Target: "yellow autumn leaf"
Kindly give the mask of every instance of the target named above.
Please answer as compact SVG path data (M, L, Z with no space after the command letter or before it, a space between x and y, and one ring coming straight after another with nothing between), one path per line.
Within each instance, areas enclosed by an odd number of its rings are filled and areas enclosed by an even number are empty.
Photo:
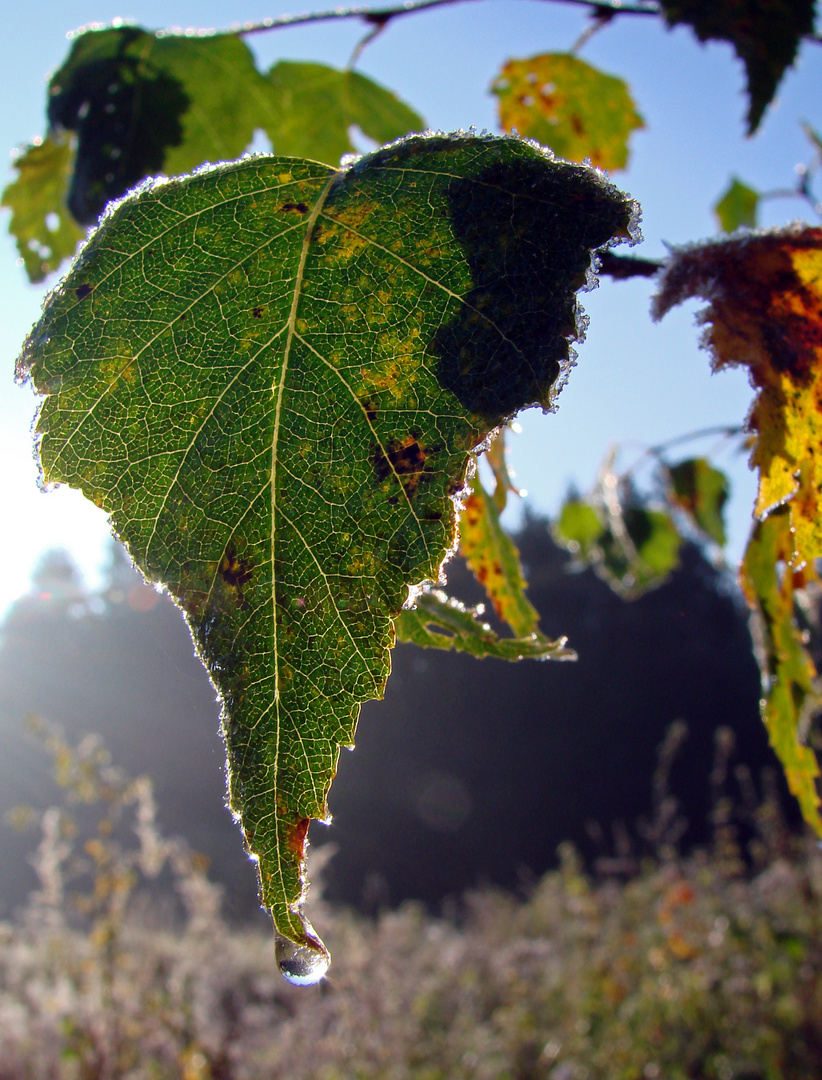
M656 318L684 299L699 295L710 302L701 318L707 325L705 343L713 353L715 367L746 365L757 394L747 422L753 437L751 464L760 474L755 510L756 523L739 574L753 617L763 687L762 714L771 742L807 823L822 837L817 758L807 739L810 725L822 706L818 675L796 617L796 592L810 582L819 585L814 561L822 555L822 229L798 226L745 235L675 251L666 270L652 310Z
M571 54L554 53L507 61L490 88L499 97L499 121L504 130L532 138L549 147L558 155L572 161L590 160L597 167L613 170L626 168L628 158L628 140L633 130L645 127L624 81L595 68Z
M713 354L715 369L745 364L758 393L747 422L755 438L750 464L760 472L755 514L760 518L788 502L793 541L790 563L795 568L822 554L822 228L794 227L693 246L675 253L662 278L660 291L654 302L654 316L659 318L675 304L695 295L707 299L710 305L702 317L708 327L705 340Z
M793 572L787 564L793 546L788 508L784 506L754 527L740 570L740 579L754 618L753 629L763 680L762 714L771 744L783 767L789 789L799 802L805 821L822 837L822 821L817 783L820 772L816 754L806 743L808 725L822 704L816 668L795 618L795 592L810 582L818 586L819 579L812 564Z
M460 551L480 584L484 587L498 617L509 625L518 637L526 637L537 632L539 614L525 595L526 584L520 563L518 550L502 527L494 500L484 489L476 473L460 517Z

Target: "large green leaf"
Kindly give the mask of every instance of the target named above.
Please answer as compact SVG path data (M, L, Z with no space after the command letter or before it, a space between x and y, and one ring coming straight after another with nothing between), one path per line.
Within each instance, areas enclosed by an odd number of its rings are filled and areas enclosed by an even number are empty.
M66 211L67 205L77 223L93 223L109 200L118 198L147 176L184 174L204 163L237 158L250 145L258 128L270 135L276 151L336 164L342 155L354 150L348 130L353 124L380 143L425 127L422 118L388 91L361 74L316 64L280 62L266 76L258 71L248 47L236 33L184 35L150 32L134 26L114 26L77 34L67 60L50 80L48 114L52 131L76 133L76 158L65 139L31 149L18 165L21 177L4 193L4 203L16 209L10 228L17 238L31 280L39 280L75 249L61 233L76 228ZM29 218L43 219L50 214L61 216L60 236L47 244L39 228L33 246Z
M59 141L47 138L31 145L14 163L18 176L3 192L1 205L11 210L9 230L14 236L29 279L33 283L40 282L74 252L85 232L75 222L65 203L65 195L73 168L73 151L67 140Z
M335 69L319 63L280 61L269 73L274 120L265 126L277 153L313 158L324 162L337 163L344 154L354 151L348 129L356 125L367 135L379 143L386 143L403 134L424 129L425 123L421 117L387 90L356 71Z
M415 584L437 579L442 561L455 544L455 495L463 486L472 450L517 409L530 404L550 405L577 329L577 290L586 280L592 249L629 233L635 207L592 169L555 162L532 145L513 139L434 136L409 139L364 158L346 171L296 159L253 158L143 190L106 218L31 334L18 369L45 398L37 425L44 479L74 485L109 512L114 527L149 580L162 582L184 610L199 651L223 700L231 803L258 864L262 895L286 944L280 964L294 976L312 977L326 964L324 948L304 917L306 833L310 818L328 819L327 795L341 746L353 744L360 702L383 695L396 619Z
M596 166L612 170L625 168L628 160L628 140L633 130L645 127L624 81L595 68L571 54L551 53L506 63L490 89L498 96L500 126L507 131L534 138L566 159L577 161L589 159Z
M801 37L813 33L815 0L659 0L669 25L690 24L700 41L717 40L730 42L745 65L749 100L748 134L755 132L768 105L772 100L786 69L794 63Z

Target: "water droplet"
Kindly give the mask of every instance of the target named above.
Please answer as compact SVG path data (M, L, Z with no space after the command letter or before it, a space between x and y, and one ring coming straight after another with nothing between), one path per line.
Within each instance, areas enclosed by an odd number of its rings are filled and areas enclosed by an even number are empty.
M330 955L322 942L316 939L317 947L304 944L298 944L280 935L275 933L275 954L278 966L284 978L294 986L309 986L317 984L325 975L330 965Z

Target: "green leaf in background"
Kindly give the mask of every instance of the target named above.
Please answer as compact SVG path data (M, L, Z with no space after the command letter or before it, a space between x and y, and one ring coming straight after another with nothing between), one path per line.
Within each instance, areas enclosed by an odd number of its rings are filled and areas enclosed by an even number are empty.
M361 74L315 64L277 63L267 76L259 73L247 44L236 34L179 35L149 32L129 25L82 32L75 38L68 59L50 80L48 115L53 132L73 132L77 145L75 158L65 137L47 141L27 154L18 179L4 193L4 204L17 208L10 227L21 248L30 280L39 280L75 249L66 250L72 225L64 210L67 205L77 224L93 224L105 206L150 175L182 175L205 163L238 158L250 145L258 128L268 133L277 152L337 164L342 154L354 151L348 131L354 124L377 142L387 142L426 125L420 116L388 91ZM29 219L34 214L62 213L59 244L31 235Z
M394 622L398 641L417 645L467 653L478 658L490 657L512 661L529 659L575 660L576 654L566 647L566 638L551 641L535 633L521 639L499 638L487 624L480 621L478 610L468 608L439 590L430 590L417 597L413 608L402 611Z
M517 548L510 536L503 530L494 500L485 490L477 472L471 483L470 492L464 502L459 525L460 551L477 580L484 588L499 619L507 623L518 637L526 637L538 632L539 614L525 595L526 585Z
M729 496L729 485L726 476L703 458L688 459L668 468L671 501L690 515L698 528L721 547L727 543L722 511Z
M571 497L566 500L561 509L559 517L554 526L553 533L558 543L564 546L576 557L584 561L588 561L606 529L596 509L589 503L577 497Z
M613 170L626 168L628 158L628 140L632 131L644 127L644 121L637 111L624 81L600 71L570 54L555 53L535 56L529 59L508 61L490 88L499 97L499 121L504 130L532 138L549 147L559 156L574 161L589 159L597 167Z
M745 226L752 228L756 228L759 197L759 193L734 177L731 183L714 207L714 212L722 232L732 232L740 227Z
M40 282L75 252L78 242L86 235L68 211L65 196L73 167L74 154L69 142L47 138L30 146L13 163L18 175L3 191L1 205L11 210L9 230L14 236L29 279L33 283Z
M628 484L624 484L621 499L618 484L606 484L609 478L615 479L615 474L606 472L593 495L587 500L575 496L567 499L553 528L554 538L572 553L578 562L589 565L616 592L625 599L636 599L644 593L663 584L678 564L681 539L669 514L640 505Z
M603 557L597 572L625 599L635 599L648 590L662 585L679 563L681 538L669 514L664 511L629 505L623 508L620 519L610 516L610 527L604 534L599 545Z
M463 486L472 450L516 410L533 403L550 406L577 328L577 289L585 280L592 249L629 235L637 208L592 169L557 162L519 139L429 136L404 140L341 170L293 158L254 158L142 190L104 220L32 332L17 370L44 398L37 427L44 480L76 486L111 515L112 525L150 581L162 582L185 612L197 649L222 697L231 807L240 818L280 940L280 965L293 980L315 981L327 967L327 952L303 915L306 837L310 818L329 820L327 797L341 745L352 745L361 701L382 697L396 620L414 586L437 577L456 539L455 495Z
M274 119L266 128L276 153L312 158L329 163L337 163L343 155L355 151L348 130L355 125L366 135L379 143L386 143L405 133L424 130L425 122L418 114L389 91L356 71L338 70L318 63L281 61L272 68L268 76L271 86L271 103Z
M77 157L67 202L78 222L93 223L108 201L120 196L145 177L162 172L183 173L206 161L236 158L246 149L267 110L264 84L248 47L235 35L191 36L161 36L129 25L85 32L75 38L69 57L50 81L48 116L51 127L76 132Z
M794 552L788 507L781 507L755 525L741 565L740 577L748 602L756 617L755 645L763 680L762 713L771 744L783 766L789 789L799 802L805 820L822 838L822 821L817 783L820 772L815 752L805 743L811 721L822 705L816 669L795 619L795 593L806 581L819 582L811 563L797 574L787 566Z
M765 110L773 98L786 69L794 63L801 38L814 31L814 0L667 0L659 0L669 26L685 23L691 26L700 41L716 40L730 42L746 68L749 105L747 117L749 135L757 130Z

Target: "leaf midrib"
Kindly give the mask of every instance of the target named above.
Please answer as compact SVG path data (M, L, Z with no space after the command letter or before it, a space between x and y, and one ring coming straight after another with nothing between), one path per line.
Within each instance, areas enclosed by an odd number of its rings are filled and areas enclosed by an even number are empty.
M271 535L270 554L272 633L274 673L274 713L275 735L274 758L272 765L272 786L274 791L278 790L281 727L279 654L277 634L277 589L278 583L276 570L278 445L284 393L291 349L295 337L297 315L302 292L302 284L313 232L319 214L333 185L338 181L340 174L335 172L329 178L311 210L305 229L293 290L292 300L286 327L286 336L280 368L278 373L279 385L272 385L272 394L277 393L271 445L270 488ZM286 898L287 892L279 843L274 844L281 897ZM300 741L312 786L315 802L318 802L313 773L301 736Z

